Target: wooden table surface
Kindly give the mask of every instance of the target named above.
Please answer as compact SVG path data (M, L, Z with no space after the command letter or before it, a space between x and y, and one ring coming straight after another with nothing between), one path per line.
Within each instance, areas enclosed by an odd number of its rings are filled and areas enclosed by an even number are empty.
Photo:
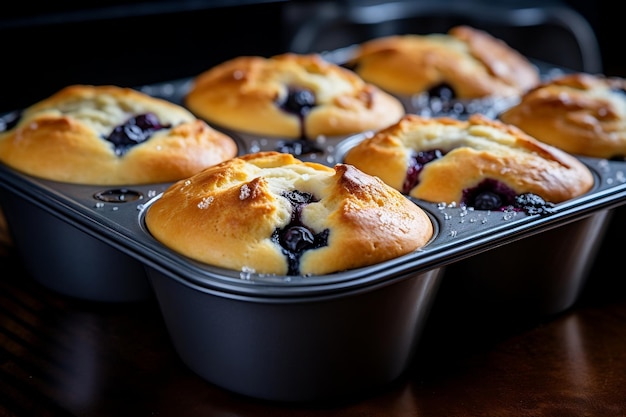
M449 314L434 307L411 368L398 380L373 392L340 402L316 404L276 404L243 397L214 386L192 373L179 359L171 344L155 300L124 304L103 304L69 299L54 293L31 280L11 246L4 245L0 259L0 416L83 416L87 417L150 416L168 417L219 416L266 416L279 417L348 416L363 417L386 416L626 416L626 288L623 268L604 268L606 258L614 255L604 247L583 294L572 308L555 316L513 322L497 315Z

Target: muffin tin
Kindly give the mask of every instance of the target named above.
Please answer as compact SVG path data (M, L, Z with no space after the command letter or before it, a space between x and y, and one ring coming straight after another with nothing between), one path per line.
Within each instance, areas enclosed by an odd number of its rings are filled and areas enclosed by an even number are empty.
M436 229L433 238L424 248L404 256L371 266L323 276L279 276L227 270L195 262L170 250L152 238L144 224L144 214L170 183L123 187L106 187L68 184L34 178L0 164L0 200L18 251L33 278L48 288L71 297L97 302L129 302L155 296L175 348L188 367L207 381L241 394L268 400L289 401L313 401L363 393L394 380L407 369L433 304L439 301L438 292L442 279L464 280L463 276L450 277L448 271L475 259L473 290L502 305L522 298L524 314L552 314L570 307L580 292L611 211L626 201L626 163L589 158L580 158L595 173L595 187L585 195L557 205L553 214L533 215L517 212L490 212L413 200L429 214ZM319 139L315 144L317 151L295 155L300 159L331 165L341 161L346 150L367 134ZM241 154L281 148L284 141L225 131L237 140ZM180 103L191 80L187 79L142 87L146 93ZM518 244L543 241L542 256L526 256ZM503 263L513 269L523 265L527 273L515 274L501 273ZM475 294L467 293L462 296L469 299ZM550 255L551 248L561 248Z

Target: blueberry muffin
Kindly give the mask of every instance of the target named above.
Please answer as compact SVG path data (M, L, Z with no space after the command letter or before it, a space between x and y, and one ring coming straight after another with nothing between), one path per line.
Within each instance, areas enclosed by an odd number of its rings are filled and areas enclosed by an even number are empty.
M602 158L624 158L626 154L626 79L581 73L572 73L550 79L523 95L519 103L500 114L499 118L504 122L515 125L536 138L573 154Z
M343 162L355 166L368 174L378 176L389 185L407 195L434 203L455 203L485 210L501 210L511 208L532 212L550 210L550 205L568 200L586 193L594 184L594 178L587 166L570 154L532 138L517 128L479 114L475 114L465 121L446 117L430 118L414 115L407 115L399 122L360 142L346 152Z
M56 181L81 184L116 185L168 182L187 177L200 170L237 155L236 142L230 137L214 129L183 107L142 93L133 89L111 86L71 85L27 108L0 133L0 161L11 168L33 176Z
M409 253L426 245L433 235L433 225L426 213L403 195L376 178L363 173L350 165L338 164L333 168L320 164L300 161L290 154L275 152L259 152L231 159L174 184L147 208L145 220L149 232L164 245L179 253L201 262L225 268L266 274L307 275L327 274L374 264Z
M384 127L396 122L404 113L404 108L398 99L365 82L353 72L323 59L317 54L302 55L287 53L268 58L256 56L242 56L222 63L206 71L195 78L185 99L185 105L198 116L217 126L251 134L289 139L314 139L320 136L341 136Z
M409 112L414 112L419 108L426 110L429 106L436 114L457 112L461 115L478 109L486 112L488 106L499 104L493 100L500 98L515 98L540 82L540 72L530 61L503 41L487 33L468 26L456 26L444 34L437 33L422 35L412 34L396 35L373 39L359 45L347 65L365 80L395 95L411 98Z

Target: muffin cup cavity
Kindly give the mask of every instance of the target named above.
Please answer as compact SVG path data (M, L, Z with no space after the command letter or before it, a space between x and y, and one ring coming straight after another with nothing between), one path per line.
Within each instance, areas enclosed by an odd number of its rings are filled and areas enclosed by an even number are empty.
M147 279L143 264L114 246L99 239L97 230L60 216L45 203L38 203L16 193L2 189L0 193L0 200L12 234L14 243L27 269L34 279L43 286L65 296L88 301L112 303L145 301L153 296L152 289ZM94 207L106 204L93 200Z
M167 327L170 332L175 348L185 364L207 381L235 392L257 398L275 401L313 401L339 399L373 390L398 378L408 368L436 294L440 275L438 270L408 275L374 288L365 287L341 290L318 296L281 298L277 299L259 294L247 297L234 297L230 294L216 293L166 272L147 269Z

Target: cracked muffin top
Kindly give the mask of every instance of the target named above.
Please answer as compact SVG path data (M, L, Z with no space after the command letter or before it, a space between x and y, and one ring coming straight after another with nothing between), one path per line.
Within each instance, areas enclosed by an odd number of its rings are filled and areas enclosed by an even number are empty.
M350 164L369 174L378 176L388 184L407 195L435 203L455 203L486 210L523 209L532 212L544 210L546 203L559 203L587 193L594 184L594 178L589 168L573 156L557 148L539 141L515 127L476 113L466 120L443 117L431 118L408 114L399 122L360 142L346 152L343 162Z
M73 85L64 88L51 96L23 110L19 116L0 133L0 161L14 169L38 177L62 182L99 185L125 185L175 181L236 155L238 149L235 141L230 137L214 129L183 107L129 88L114 86Z
M370 40L359 45L347 65L365 80L391 93L401 95L410 95L444 90L455 99L475 99L490 96L508 97L519 95L541 82L538 69L526 58L503 41L483 31L465 25L453 27L446 33L394 35Z
M424 246L434 234L433 224L427 214L413 202L377 178L367 175L350 165L338 164L333 168L320 164L301 161L289 154L274 152L260 152L235 158L207 169L170 187L147 208L145 220L149 231L157 240L174 251L204 263L230 269L265 274L296 275L319 275L367 266L407 254Z
M352 71L325 60L320 55L287 53L268 58L256 56L242 56L222 63L206 71L195 78L185 99L185 105L198 116L215 125L246 133L293 139L314 139L320 136L338 136L378 129L396 122L405 112L401 102L387 93L364 81Z

